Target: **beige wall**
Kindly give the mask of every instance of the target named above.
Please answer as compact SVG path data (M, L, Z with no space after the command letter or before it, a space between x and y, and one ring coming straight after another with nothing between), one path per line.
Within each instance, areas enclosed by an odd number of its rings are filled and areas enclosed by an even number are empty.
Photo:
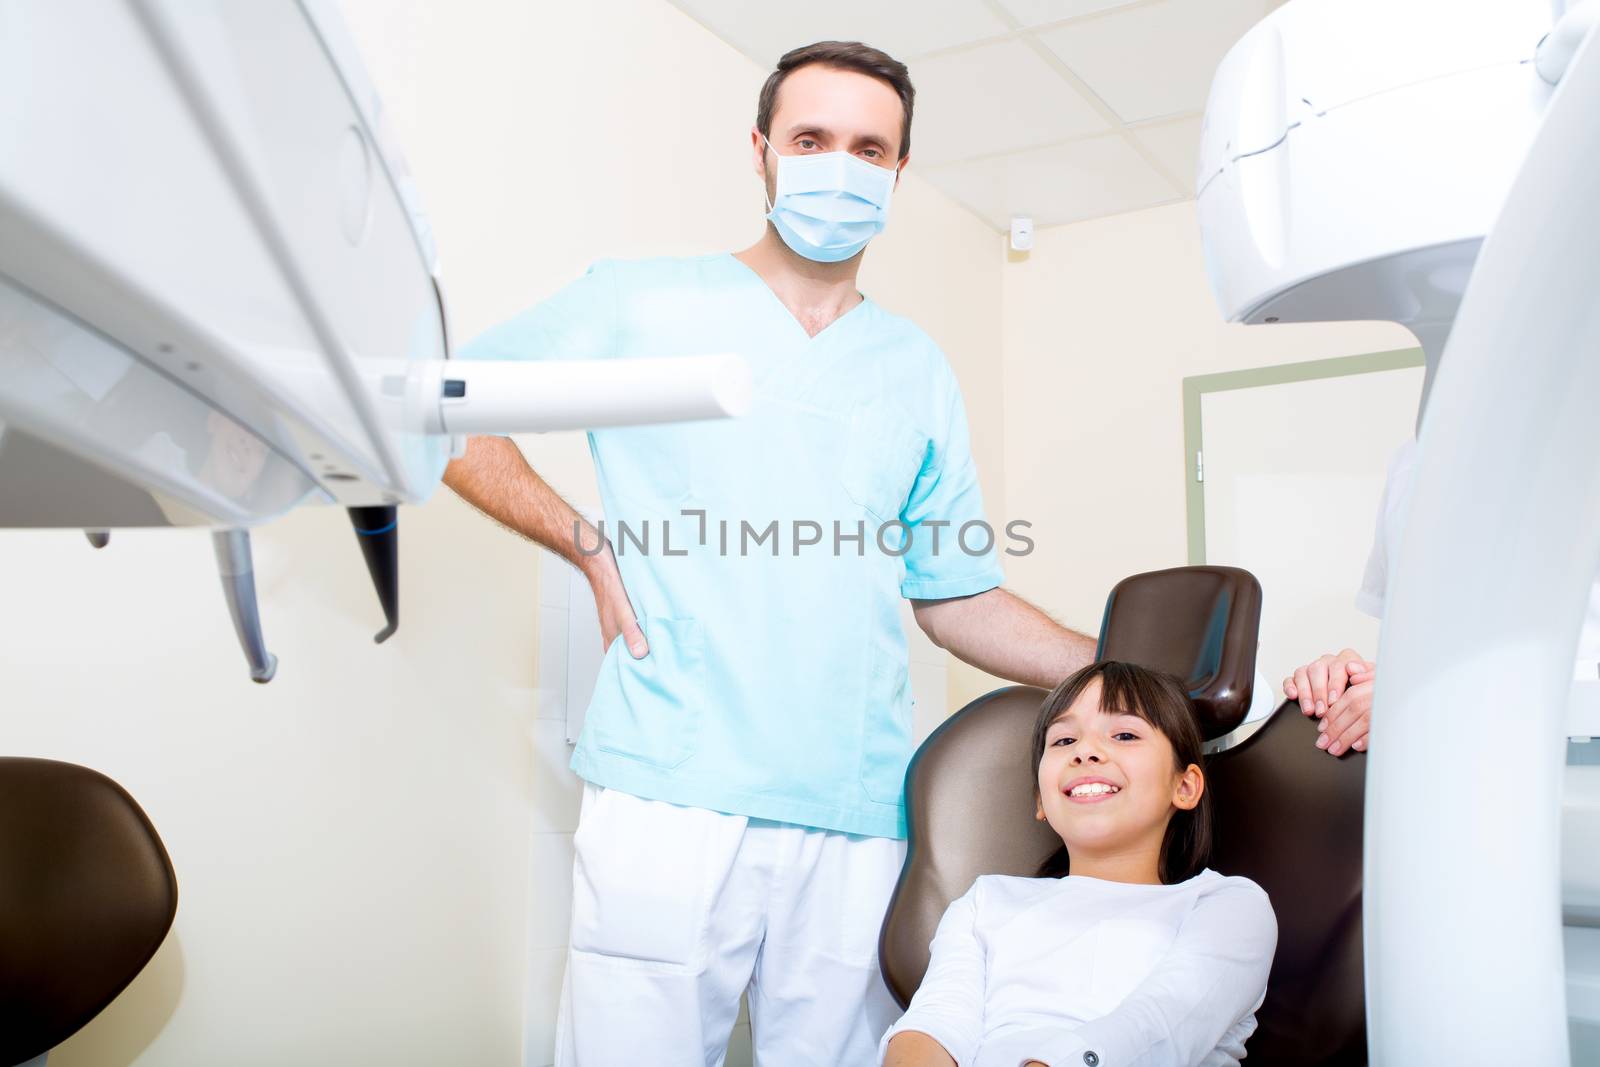
M1413 346L1415 342L1404 328L1385 323L1246 326L1223 323L1206 281L1194 202L1037 231L1034 251L1010 258L1004 269L1003 322L1006 505L1011 516L1032 521L1037 548L1029 557L1007 561L1009 584L1069 624L1095 634L1110 586L1128 574L1186 563L1183 433L1181 383L1185 376ZM1307 433L1351 432L1331 413L1307 413Z
M206 535L182 532L120 533L98 554L75 532L0 532L0 733L5 751L83 762L118 778L146 808L170 849L182 887L176 929L151 966L109 1010L51 1057L52 1066L519 1063L547 1062L565 932L570 851L578 800L560 720L540 718L536 679L537 553L442 493L401 517L403 627L386 646L371 645L380 615L343 514L306 509L261 529L255 537L266 636L283 664L270 686L251 685L223 611ZM455 337L465 338L562 286L596 257L694 253L742 247L760 235L760 194L744 146L763 72L661 0L608 0L571 4L350 0L345 13L408 156L437 234ZM889 308L913 316L945 346L965 387L992 515L1003 514L1005 444L1000 377L1001 239L913 176L897 194L890 231L870 252L862 289ZM524 441L537 466L579 500L594 495L581 435Z

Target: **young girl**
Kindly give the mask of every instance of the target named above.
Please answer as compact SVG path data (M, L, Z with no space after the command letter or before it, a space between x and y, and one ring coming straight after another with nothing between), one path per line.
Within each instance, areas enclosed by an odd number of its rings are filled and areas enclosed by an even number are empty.
M1239 1063L1265 991L1278 931L1268 897L1254 882L1205 869L1210 830L1199 734L1188 698L1177 679L1128 664L1099 661L1064 681L1045 702L1033 736L1038 819L1047 820L1064 845L1033 878L985 875L946 910L934 938L929 969L905 1016L885 1035L879 1052L886 1067L1016 1067L1027 1064L1055 1067L1215 1067Z

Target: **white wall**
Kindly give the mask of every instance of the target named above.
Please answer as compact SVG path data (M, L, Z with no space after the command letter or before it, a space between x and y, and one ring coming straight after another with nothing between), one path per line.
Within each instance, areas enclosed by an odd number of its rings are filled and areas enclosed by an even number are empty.
M402 515L402 629L386 646L371 645L380 615L345 516L335 510L300 511L255 535L266 636L283 664L270 686L250 684L223 610L206 535L186 532L116 533L108 550L93 553L78 532L0 532L0 734L5 752L80 761L120 780L147 810L171 851L181 892L176 928L151 966L117 1002L52 1057L52 1067L217 1064L507 1064L547 1062L563 948L577 792L559 720L543 717L536 668L538 553L443 493ZM440 241L453 334L464 339L556 289L595 259L742 248L760 234L761 191L748 169L746 138L763 72L661 0L594 0L578 5L352 0L344 9L411 164ZM1002 516L1001 239L911 174L897 195L889 234L870 252L862 289L889 308L913 316L946 347L966 392L992 516ZM593 499L593 481L581 435L524 441L537 467L579 500Z
M1031 521L1037 548L1031 555L1006 563L1012 586L1069 624L1095 634L1110 587L1129 574L1186 563L1182 379L1192 375L1415 346L1409 331L1389 323L1231 325L1223 322L1206 282L1194 202L1037 231L1034 251L1005 265L1003 320L1006 503L1010 516ZM1360 433L1346 412L1306 412L1306 433Z

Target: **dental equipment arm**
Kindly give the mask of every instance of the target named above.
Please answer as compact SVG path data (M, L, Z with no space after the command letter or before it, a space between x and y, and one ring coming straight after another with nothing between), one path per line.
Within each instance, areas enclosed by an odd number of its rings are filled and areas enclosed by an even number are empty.
M195 4L184 0L106 0L88 33L75 5L9 4L0 43L0 379L0 527L77 527L102 546L113 527L212 527L230 615L257 682L273 673L256 608L248 530L303 505L346 507L385 615L380 642L398 626L397 506L425 501L470 434L590 428L737 415L748 401L748 376L737 356L492 364L453 360L433 235L376 94L331 0L276 0L247 4Z
M729 354L685 357L523 363L467 360L437 361L427 371L440 377L438 420L427 432L453 434L490 433L497 434L575 430L738 416L747 411L750 395L749 369L740 356Z

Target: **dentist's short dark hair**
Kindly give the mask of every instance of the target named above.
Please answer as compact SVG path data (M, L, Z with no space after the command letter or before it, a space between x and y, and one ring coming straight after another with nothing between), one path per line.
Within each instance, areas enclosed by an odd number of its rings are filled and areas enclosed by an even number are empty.
M895 90L903 106L903 118L898 157L902 161L909 153L915 91L906 66L880 50L859 42L823 41L792 50L783 55L763 86L759 96L756 126L763 136L770 138L772 117L776 107L779 88L790 73L802 67L814 64L859 73L882 81Z
M1203 766L1203 742L1195 711L1182 682L1174 676L1125 662L1098 661L1077 671L1058 686L1044 701L1032 735L1032 766L1036 774L1045 752L1048 729L1097 678L1101 682L1100 709L1103 713L1136 715L1168 739L1174 750L1175 769L1182 771L1191 764ZM1198 805L1192 810L1176 810L1170 818L1163 840L1159 861L1160 876L1166 885L1186 881L1206 868L1211 849L1211 794L1204 788ZM1069 874L1070 858L1064 845L1041 864L1038 877L1061 877Z

